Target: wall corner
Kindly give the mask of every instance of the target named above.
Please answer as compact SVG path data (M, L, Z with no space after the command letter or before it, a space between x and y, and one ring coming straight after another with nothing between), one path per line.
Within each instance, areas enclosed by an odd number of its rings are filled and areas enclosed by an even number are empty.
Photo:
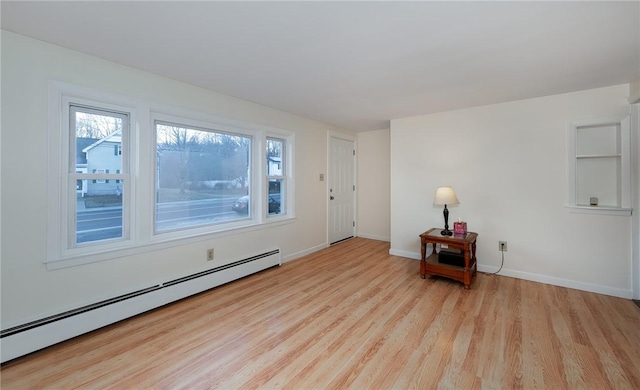
M629 96L629 104L633 104L640 103L640 78L637 78L637 79L631 82L629 87L630 91Z

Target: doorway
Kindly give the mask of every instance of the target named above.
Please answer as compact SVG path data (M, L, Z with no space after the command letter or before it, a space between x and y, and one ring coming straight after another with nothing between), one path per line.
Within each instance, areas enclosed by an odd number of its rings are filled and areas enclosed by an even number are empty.
M329 192L328 196L329 207L328 230L329 243L333 244L355 236L355 141L346 139L335 136L330 136L329 141L329 157L328 170Z

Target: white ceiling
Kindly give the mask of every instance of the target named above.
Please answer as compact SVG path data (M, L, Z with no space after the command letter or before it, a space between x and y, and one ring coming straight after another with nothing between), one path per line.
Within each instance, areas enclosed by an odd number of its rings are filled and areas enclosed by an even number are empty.
M1 1L1 22L4 29L181 81L356 131L388 128L390 119L626 83L640 77L640 2L223 2L118 1L114 2L17 2Z

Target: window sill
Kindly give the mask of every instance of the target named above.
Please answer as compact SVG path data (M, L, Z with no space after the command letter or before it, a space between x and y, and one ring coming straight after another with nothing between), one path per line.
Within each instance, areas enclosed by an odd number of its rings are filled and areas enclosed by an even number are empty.
M46 268L50 271L119 258L123 257L136 255L168 248L185 245L201 241L215 239L231 235L243 233L290 224L295 221L295 217L289 217L276 220L271 220L261 223L213 232L197 234L185 237L167 239L160 241L134 244L124 247L98 251L90 253L85 253L77 255L65 256L45 261Z
M573 205L569 205L565 206L569 211L570 213L585 214L603 215L618 216L632 216L632 208L605 207L607 206L587 206Z

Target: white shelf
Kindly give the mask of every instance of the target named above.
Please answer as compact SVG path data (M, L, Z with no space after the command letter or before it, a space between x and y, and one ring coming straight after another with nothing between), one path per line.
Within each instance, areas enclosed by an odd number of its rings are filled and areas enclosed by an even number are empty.
M630 130L630 117L622 118L609 118L576 122L571 123L567 132L568 172L567 176L568 182L567 201L566 206L571 213L575 213L626 216L631 215ZM599 206L589 206L591 198L596 198Z
M568 208L570 213L587 214L607 215L616 216L628 216L632 215L632 208L624 208L605 206L574 205L567 205L566 208Z
M621 154L596 154L592 155L577 155L576 157L577 159L594 158L617 158L621 157Z

